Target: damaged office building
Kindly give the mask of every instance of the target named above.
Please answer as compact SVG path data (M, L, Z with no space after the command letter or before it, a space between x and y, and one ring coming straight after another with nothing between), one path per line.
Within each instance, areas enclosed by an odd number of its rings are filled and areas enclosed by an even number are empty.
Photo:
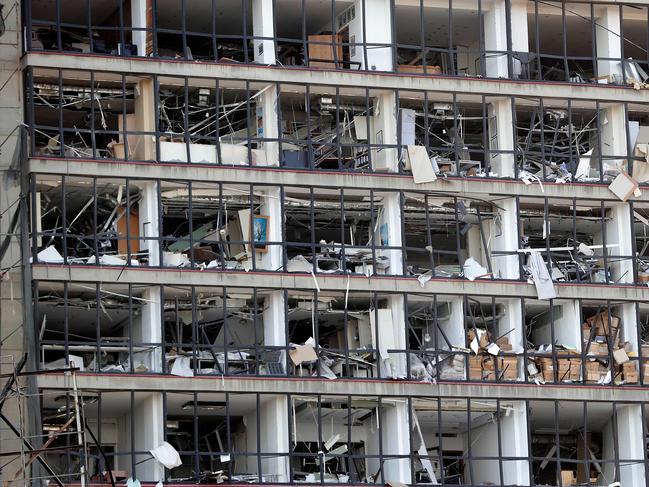
M0 5L0 379L0 481L3 487L250 485L409 485L641 487L649 482L649 0L18 0Z

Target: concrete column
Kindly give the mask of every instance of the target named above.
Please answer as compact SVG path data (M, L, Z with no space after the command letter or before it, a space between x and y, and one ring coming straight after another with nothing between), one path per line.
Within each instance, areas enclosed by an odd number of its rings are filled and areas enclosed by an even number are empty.
M492 242L491 255L492 270L495 277L501 279L519 279L520 275L519 262L519 256L515 253L507 255L494 255L495 252L515 252L519 249L518 232L518 223L517 202L514 197L498 201L498 206L503 209L496 209L496 219L491 222L491 231L488 238Z
M597 62L597 73L598 77L607 76L617 77L620 81L622 76L621 57L621 21L618 5L597 6L596 13L596 48L598 61ZM601 58L613 58L608 60ZM617 81L613 79L608 81Z
M134 353L133 362L133 367L137 367L142 362L150 372L162 372L162 351L161 347L162 339L162 314L161 307L162 299L161 292L159 287L152 287L145 290L142 297L145 301L142 307L141 315L134 320L132 333L134 342L138 346L142 343L154 343L159 344L151 351Z
M488 105L489 121L489 148L491 152L488 156L487 162L490 166L490 171L500 177L515 177L514 136L514 131L512 109L512 102L510 98L492 98Z
M384 461L383 468L383 482L395 481L407 484L411 483L411 478L410 461L408 457L410 453L408 406L406 401L395 401L394 405L388 403L389 400L385 400L386 404L381 410L381 439L383 446L383 454L387 456L392 455L403 455L405 458L389 458Z
M632 283L634 279L632 259L619 260L614 256L623 255L630 256L633 252L632 246L633 230L631 223L630 206L626 203L620 203L609 210L608 219L606 226L607 245L620 245L616 247L611 247L608 253L612 257L609 265L612 281L620 283ZM639 349L637 327L638 322L635 303L630 302L613 307L611 313L621 319L622 336L625 341L630 341L632 351L637 353Z
M288 424L289 416L287 397L282 396L266 399L261 404L260 418L261 420L261 444L262 452L267 454L262 459L262 473L266 481L276 483L287 482L289 478L289 467L287 454L289 450Z
M538 319L532 334L532 340L536 345L552 343L552 317L554 324L554 338L555 342L575 349L580 352L582 348L581 325L582 324L579 302L575 300L558 300L554 302L554 306L552 315L549 309L543 316Z
M603 170L627 169L626 161L627 149L626 120L624 106L621 104L609 104L604 106L600 113L600 132L602 160Z
M398 153L396 148L397 136L396 95L392 90L377 96L374 101L374 116L371 124L370 143L375 144L386 144L396 146L388 148L373 148L371 152L373 169L379 171L397 172L398 168Z
M260 213L261 215L269 216L267 234L268 241L277 242L282 242L282 223L281 218L282 214L279 188L270 188L264 192ZM255 252L257 261L261 268L267 270L278 270L282 265L282 249L280 245L267 245L267 252Z
M384 225L387 225L387 232L388 242L382 244L392 247L401 247L402 243L401 226L401 216L400 193L389 193L384 195L383 200L383 208L379 223L374 234L375 244L377 247L381 245L381 232L385 229ZM401 275L403 272L403 252L398 249L381 250L376 254L387 256L389 260L389 267L386 273ZM382 234L385 235L385 230Z
M289 415L287 399L284 395L275 397L264 397L260 403L259 410L255 410L244 417L244 423L246 427L246 448L240 450L249 454L258 453L264 453L261 464L262 468L261 474L265 482L275 483L288 481L288 457L279 455L288 452L289 446L288 425ZM259 474L256 456L248 456L237 469L237 473ZM257 420L260 420L260 438L257 437Z
M254 62L262 64L275 64L276 60L275 46L273 38L274 36L274 17L273 0L253 0L252 4L253 26L253 32L255 39L253 40L254 52Z
M117 456L115 469L124 470L132 477L143 482L156 482L164 478L164 467L150 456L148 451L161 445L164 440L164 426L163 399L161 393L153 392L149 393L136 393L133 408L118 418L119 430L117 448L119 452L127 453L133 451L142 453L136 456L136 470L131 472L131 459L130 455ZM135 428L131 432L131 423ZM130 421L133 415L133 422Z
M355 16L349 24L350 59L360 64L362 70L393 71L392 42L392 18L390 4L391 0L354 0ZM365 37L363 31L363 1L365 6ZM367 58L367 65L364 59ZM362 46L365 41L366 46Z
M147 37L153 36L145 30L135 30L140 29L152 28L153 27L147 24L147 9L152 8L150 4L151 0L131 0L131 15L133 32L132 30L132 42L137 48L138 56L146 56L150 53L147 52Z
M275 85L268 85L257 99L257 103L256 107L257 113L257 121L261 120L260 128L258 126L258 137L266 139L278 139L278 93ZM255 165L266 166L279 166L278 142L270 141L260 142L260 148L263 152L263 159L259 162L254 162Z
M156 130L155 95L153 79L143 79L136 85L135 108L135 131L143 133L143 132L154 134ZM131 147L129 142L129 159L152 161L156 160L156 144L154 135L138 135L133 137L135 147Z
M645 471L643 463L644 459L643 422L641 406L637 404L625 405L617 407L617 432L619 455L621 460L620 471L620 477L621 485L645 485Z
M284 291L272 291L267 294L264 301L263 319L264 327L264 344L270 346L286 346L285 309Z
M512 353L522 354L527 344L526 336L522 316L522 304L520 299L514 298L503 299L504 312L505 316L498 321L496 333L499 337L507 333L507 337L512 345ZM523 358L519 358L518 365L518 373L519 377L524 377L525 371L525 366Z
M507 35L507 0L494 0L485 6L484 24L486 57L485 62L486 76L493 78L509 78L509 73L507 52L508 48ZM527 25L527 3L521 0L512 0L510 12L512 41L511 46L512 51L519 52L529 52L529 41ZM516 78L521 72L520 56L514 56L513 65L513 74Z
M603 457L611 462L615 457L615 441L617 445L620 463L619 478L621 485L645 485L645 472L643 462L644 455L643 422L640 405L630 404L628 405L621 405L616 408L616 415L617 431L613 429L614 422L612 417L603 429ZM606 482L612 483L615 476L615 463L602 464L603 475Z
M444 333L450 342L452 346L465 347L466 335L464 324L464 305L462 297L452 297L448 299L449 314L448 318L438 320L438 326ZM450 350L441 332L438 329L437 339L438 349ZM445 317L446 313L442 312L440 316Z
M140 237L144 239L139 247L143 250L148 250L149 258L149 266L158 266L162 264L160 261L160 246L158 240L146 240L146 238L156 238L160 236L158 203L158 194L156 182L145 182L141 188L142 197L139 203L139 225Z
M527 457L528 453L527 424L527 419L525 403L521 401L516 401L509 405L501 405L501 414L499 418L495 417L493 421L483 426L473 429L471 433L472 447L472 456L496 457L492 460L474 460L472 468L474 478L470 479L471 483L477 485L489 483L500 484L500 467L497 457L499 453L498 436L499 427L501 442L500 447L503 456L512 457ZM503 460L502 470L503 472L502 485L530 485L528 460ZM471 469L466 465L465 470L465 477L470 478Z

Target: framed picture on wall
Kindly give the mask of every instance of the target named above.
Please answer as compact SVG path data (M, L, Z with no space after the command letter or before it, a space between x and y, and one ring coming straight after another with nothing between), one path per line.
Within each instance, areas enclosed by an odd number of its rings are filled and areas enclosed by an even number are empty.
M259 252L267 252L268 248L266 243L268 240L268 229L269 217L261 215L253 215L251 224L252 228L252 241L255 250Z

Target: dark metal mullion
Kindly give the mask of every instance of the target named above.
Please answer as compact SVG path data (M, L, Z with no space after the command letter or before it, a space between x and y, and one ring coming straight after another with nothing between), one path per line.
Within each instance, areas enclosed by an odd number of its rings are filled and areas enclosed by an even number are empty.
M221 95L220 80L216 78L215 83L215 138L216 136L215 142L217 154L217 161L219 165L223 165L223 161L222 154L220 136L220 113ZM223 214L221 209L222 205L222 201L220 198L219 205L219 214Z
M135 414L128 414L130 426L130 449L131 471L133 476L136 477L137 465L135 451ZM131 411L135 411L135 391L131 389L130 394L130 403Z
M502 421L501 400L497 398L496 403L496 414L497 418L496 423L497 432L498 452L498 461L500 484L505 485L504 475L503 460L503 454L502 441L503 437L502 432Z
M370 127L371 114L370 97L370 92L369 88L365 88L365 123L367 127ZM368 134L366 141L367 158L368 162L368 168L370 172L374 171L374 164L372 160L372 145ZM401 164L399 167L399 172L401 172Z
M193 234L194 228L193 200L193 181L187 181L188 195L188 214L187 218L188 222L189 240L189 252L190 268L194 269L196 266L194 248L194 238ZM202 242L198 242L199 244Z
M192 393L193 399L193 415L192 419L193 431L193 443L194 453L193 457L194 467L194 476L197 483L200 482L201 471L200 460L199 433L198 416L198 393L194 392ZM192 334L194 333L193 326L192 327ZM192 289L192 296L193 294L193 287ZM192 318L192 324L194 321ZM193 315L193 308L192 313Z
M62 231L61 229L62 237L62 245L63 263L68 265L67 236L67 203L66 182L67 176L62 174L61 179L61 201Z
M56 27L57 49L59 51L63 51L62 35L61 18L61 0L55 0L56 16ZM61 93L59 90L59 97Z
M256 247L254 244L254 236L252 232L254 226L253 221L255 214L255 200L254 185L249 183L249 203L248 207L250 212L250 227L247 231L249 235L249 239L246 245L250 250L252 263L252 270L255 271L257 270L257 265L256 261L257 254Z
M191 148L190 150L191 137L189 121L189 82L187 77L184 77L183 93L184 99L184 104L182 112L183 114L183 118L184 140L186 152L186 159L188 163L192 163L191 156Z
M262 445L262 436L261 421L261 411L262 407L261 402L261 397L260 393L255 393L256 409L255 407L256 420L255 424L256 430L256 461L258 473L258 480L260 483L264 482L263 477L262 454L263 454Z
M161 193L161 181L157 180L155 185L156 193L156 200L158 208L157 215L158 224L158 228L157 235L154 235L154 238L157 242L158 251L159 267L164 267L163 240L162 236L163 230L163 209Z
M242 48L244 55L244 62L249 64L250 60L249 58L248 43L248 27L247 23L248 19L248 4L247 0L241 0L242 22ZM254 57L254 51L253 54Z
M539 13L539 2L533 2L534 6L535 30L535 41L536 53L537 75L538 79L541 80L543 79L541 64L540 36ZM531 449L530 454L531 456Z
M547 180L546 156L545 145L545 125L544 120L545 112L544 103L544 99L540 97L539 102L539 113L540 135L541 153L543 181Z
M258 314L258 302L257 289L255 286L252 290L253 308L253 336L254 340L255 360L255 369L254 374L258 376L260 372L259 364L261 355L261 349L259 348L259 344L258 327L259 323Z
M611 277L613 276L609 276L609 258L607 246L607 242L608 240L607 235L606 220L607 218L606 209L603 201L600 201L600 219L602 230L602 256L604 263L605 283L610 285Z
M121 55L125 57L125 34L124 29L125 31L124 20L124 10L123 8L126 2L119 2L119 6L118 10L119 14L119 36L121 48Z
M594 78L598 78L598 65L597 38L597 25L595 13L595 4L591 2L590 7L591 36L592 70L593 68Z
M341 243L340 254L341 270L346 274L347 272L346 251L345 237L346 235L345 222L346 224L345 211L345 198L344 194L345 192L344 188L340 188L339 198L340 206L340 216L341 220L340 225L340 231ZM370 197L374 196L372 189L370 192Z
M386 482L384 469L384 465L385 461L383 444L384 440L384 431L382 417L381 413L383 405L382 404L382 396L377 396L377 406L376 411L378 423L378 429L377 427L379 438L378 446L379 454L379 479L374 479L375 482L384 483ZM378 344L378 338L377 340L377 346ZM371 421L371 415L370 418Z
M134 368L133 337L133 319L134 315L133 306L133 286L130 282L128 285L128 319L127 323L128 329L128 338L129 360L129 372L134 374ZM162 323L164 323L164 314L162 314ZM100 421L97 423L101 423ZM164 335L164 329L163 332Z
M60 70L58 70L58 106L57 106L59 137L59 156L65 158L65 138L63 114L63 72ZM57 0L57 3L61 1Z
M311 230L310 235L311 239L310 246L312 261L313 268L312 273L318 273L317 254L320 252L316 252L315 231L315 209L314 192L314 188L310 186L309 191L309 202L310 206L309 210L310 226Z
M511 12L511 0L505 0L505 10L506 32L507 55L508 75L509 79L514 78L514 71L512 39L512 28L511 21L512 23Z
M153 76L154 90L154 103L155 125L155 145L156 149L155 158L156 162L161 161L160 136L161 138L162 132L160 129L161 125L160 112L160 108L161 104L160 99L160 88L159 79L157 75ZM128 152L126 152L126 156L128 159ZM142 134L145 136L147 134ZM126 117L123 119L126 120ZM157 0L153 0L154 2ZM126 146L129 144L125 144Z
M222 298L223 304L223 315L224 319L223 324L223 343L224 363L224 367L222 371L222 375L229 375L229 341L228 337L229 331L229 326L226 318L228 315L228 302L227 288L223 287L223 294Z
M252 130L253 126L252 107L250 91L250 81L246 80L245 83L246 109L247 124L246 127L246 146L248 158L248 165L253 166L252 146L253 141L252 139L256 138L258 134L255 131L254 136ZM262 123L265 123L266 118L265 116ZM267 134L264 132L264 137Z
M471 398L467 397L466 399L467 413L467 449L465 455L467 459L469 465L469 469L471 480L475 479L474 470L473 460L472 443L472 433L471 422L472 424L471 415Z
M315 161L313 143L312 137L311 116L311 95L310 93L311 85L306 84L305 87L305 109L306 113L307 143L307 164L309 169L315 169ZM281 113L281 109L277 111Z
M620 459L619 442L618 431L617 408L617 402L612 401L612 433L613 439L614 461L614 477L613 481L619 481L620 477ZM609 328L609 333L611 330Z
M562 50L563 60L565 72L565 81L570 81L570 75L568 63L567 42L567 35L566 12L566 7L564 2L561 3L562 21Z
M218 48L216 26L216 4L217 0L211 0L210 16L211 34L211 42L213 53L213 60L217 63L219 59L218 54ZM215 81L217 85L216 97L217 99L217 107L218 107L218 79ZM217 108L216 121L217 125L219 120L218 113L218 108ZM218 125L216 133L217 139L217 146L218 144L218 135L219 137ZM220 157L218 160L221 161Z
M187 9L186 0L181 0L181 23L182 39L183 55L183 59L188 60L189 58L188 54L187 35ZM188 110L188 106L185 104L185 111ZM189 158L188 161L191 162Z

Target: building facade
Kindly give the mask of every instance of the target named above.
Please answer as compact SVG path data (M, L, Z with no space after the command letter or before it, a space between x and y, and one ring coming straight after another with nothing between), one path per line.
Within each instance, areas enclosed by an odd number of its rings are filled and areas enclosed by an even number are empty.
M59 484L305 484L552 485L644 486L648 484L649 312L649 7L648 1L402 0L25 0L2 7L2 133L0 366L9 386L2 391L1 448L17 458L1 470L2 481Z

